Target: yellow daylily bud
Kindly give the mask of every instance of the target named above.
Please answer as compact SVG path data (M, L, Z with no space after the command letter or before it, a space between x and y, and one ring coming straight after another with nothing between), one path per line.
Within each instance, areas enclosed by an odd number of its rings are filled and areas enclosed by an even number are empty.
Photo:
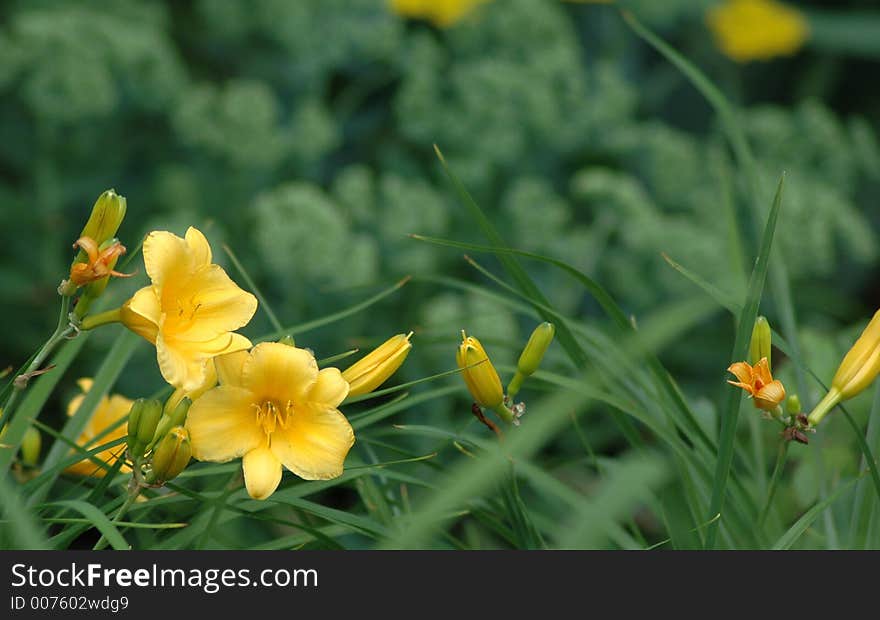
M27 430L22 441L20 449L21 453L22 461L25 465L34 466L38 463L41 449L41 434L35 427L31 426Z
M814 426L820 422L828 412L840 402L851 398L858 394L870 385L880 372L880 310L878 310L855 343L845 356L832 380L831 387L829 391L812 412L808 416L809 423Z
M129 415L127 444L132 457L136 459L143 456L154 435L163 412L162 404L156 400L137 399L132 405Z
M94 240L98 246L115 236L126 214L126 198L117 194L111 189L101 194L94 205L89 219L80 234L80 238L87 237ZM77 258L78 262L85 259L85 253L81 252Z
M758 316L754 325L750 343L749 354L749 363L755 365L763 358L767 359L768 368L772 371L771 354L771 328L767 319L763 316Z
M412 347L410 340L412 332L408 334L399 334L392 337L354 364L342 372L342 376L350 385L348 396L357 396L371 392L383 383L401 366Z
M500 378L485 350L477 338L469 336L462 329L462 342L459 346L456 355L456 361L462 376L474 400L479 406L495 410L500 415L508 422L513 421L513 415L504 404L504 394Z
M192 451L188 432L183 426L175 426L168 432L158 444L153 452L152 467L147 477L147 483L160 485L176 477L187 467L192 455Z
M547 349L553 340L555 333L555 328L552 323L544 322L534 329L518 360L516 374L508 386L508 394L511 399L519 392L522 382L537 370Z

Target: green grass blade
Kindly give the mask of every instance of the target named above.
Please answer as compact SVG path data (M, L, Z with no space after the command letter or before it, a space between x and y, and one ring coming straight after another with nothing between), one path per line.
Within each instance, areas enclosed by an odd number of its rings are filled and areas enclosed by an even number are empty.
M25 505L22 495L4 476L0 476L0 512L7 521L0 526L0 541L3 541L6 549L46 550L51 548L40 523Z
M286 335L295 335L326 326L357 314L389 296L404 286L411 278L407 276L390 287L363 301L341 311L310 321L271 332L258 338L254 342L256 343L278 339Z
M107 395L138 346L145 341L141 338L125 329L117 337L95 376L92 387L86 395L76 413L67 420L61 432L68 440L75 441L79 437L103 396ZM52 469L69 454L69 443L56 440L50 448L43 465L46 469ZM42 500L50 485L46 484L29 499L31 505ZM53 480L58 474L55 473L49 477Z
M850 549L868 548L869 544L868 532L873 529L871 520L877 518L877 512L875 508L879 505L877 498L869 494L868 480L860 480L857 485L852 510L852 515L850 527ZM873 401L868 420L865 442L876 451L880 449L880 383L875 387ZM862 463L863 468L868 466L867 459L863 454Z
M56 506L73 509L81 514L90 521L116 550L127 550L131 547L126 541L117 528L105 514L95 506L84 501L76 500L61 500L45 504L48 506Z
M463 204L476 222L491 245L501 248L507 248L506 244L489 219L449 167L439 148L435 145L435 152L446 174ZM499 254L498 259L517 285L527 297L546 306L550 305L548 301L526 272L513 256L505 254ZM557 325L556 337L578 368L584 368L587 362L587 356L574 337L568 329ZM539 309L544 320L554 321L554 317Z
M858 480L857 479L840 486L831 494L826 498L812 507L794 523L772 547L773 550L788 550L823 512L828 508L840 497L851 491Z
M776 225L782 202L784 175L779 182L774 200L765 226L760 249L750 280L747 297L738 323L731 361L747 359L749 344L754 323L756 319L766 278ZM727 483L734 454L737 423L742 394L741 389L730 387L728 391L728 399L722 414L718 457L714 484L707 519L723 512ZM706 538L706 548L713 549L721 519L709 525Z

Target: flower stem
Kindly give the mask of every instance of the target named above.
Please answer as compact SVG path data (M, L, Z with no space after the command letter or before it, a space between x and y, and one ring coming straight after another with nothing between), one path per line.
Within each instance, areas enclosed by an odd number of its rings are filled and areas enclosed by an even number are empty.
M122 521L123 518L128 510L140 494L141 489L140 485L133 475L131 481L128 486L128 496L119 509L111 522L114 525ZM107 539L102 535L92 550L100 550L105 548L108 543Z
M4 409L4 422L9 419L14 410L14 406L23 391L27 388L30 378L37 372L48 357L61 342L77 332L70 324L68 316L69 312L70 297L62 296L58 323L54 332L42 346L24 371L14 379L12 391Z
M758 520L758 529L762 528L770 509L778 484L786 459L789 441L782 440L780 444L775 465L768 488L765 503Z
M85 331L90 330L102 325L121 321L121 308L116 308L100 313L87 316L82 320L81 329Z

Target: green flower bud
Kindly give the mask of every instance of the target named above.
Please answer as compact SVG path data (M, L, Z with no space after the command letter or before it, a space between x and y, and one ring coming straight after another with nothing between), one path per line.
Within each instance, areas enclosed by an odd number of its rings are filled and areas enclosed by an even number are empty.
M552 323L544 322L535 328L521 354L517 364L517 372L508 386L508 395L511 399L517 394L523 381L537 370L547 349L553 340L555 333L555 327Z
M143 456L154 435L163 411L162 404L156 400L137 399L132 405L129 416L127 445L133 459Z
M147 483L161 485L179 475L189 463L192 453L188 432L181 426L175 426L161 439L153 451L152 468L147 477Z
M802 409L801 403L797 394L793 394L788 397L786 404L786 410L788 414L795 415L801 413Z
M170 398L166 404L164 412L154 434L151 442L151 446L155 446L173 427L184 426L189 408L193 402L188 397L184 397L172 408L167 405L173 404Z
M32 466L36 466L39 460L41 448L41 434L35 427L31 426L27 430L22 441L20 449L22 461L25 465Z
M763 316L758 316L755 322L750 343L749 354L749 362L753 366L759 362L762 358L766 358L768 363L768 370L772 371L771 358L771 328L767 319Z
M279 340L278 341L279 343L294 347L296 346L294 337L290 335L286 335Z
M114 190L110 189L101 194L95 203L90 217L79 236L92 238L99 246L115 236L126 214L126 199L116 194ZM76 260L80 261L85 258L85 253L81 251Z

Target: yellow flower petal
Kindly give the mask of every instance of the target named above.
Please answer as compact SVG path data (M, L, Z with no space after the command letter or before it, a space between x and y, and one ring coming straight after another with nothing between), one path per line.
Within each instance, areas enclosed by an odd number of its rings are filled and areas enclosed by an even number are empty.
M212 259L212 252L209 244L203 233L194 227L189 227L185 234L185 240L193 256L195 267L211 265Z
M103 396L77 440L77 444L84 448L91 449L97 446L127 436L127 424L119 422L127 417L133 401L121 395ZM106 469L87 458L66 468L65 472L70 474L103 477L106 473ZM72 399L68 406L68 415L74 415L81 405L87 392L91 389L94 380L84 377L77 382L83 392ZM99 452L95 456L111 466L125 451L125 446L121 445ZM130 472L129 468L123 464L121 472ZM100 441L94 439L101 435Z
M343 377L341 372L336 368L324 368L318 374L317 379L307 397L308 401L321 404L335 408L345 399L349 392L349 384Z
M212 377L213 369L208 367L213 357L224 354L246 349L251 345L250 341L240 334L230 333L223 334L209 341L196 343L178 340L168 340L161 332L156 340L157 358L161 374L168 383L187 392L192 392L204 387Z
M241 388L229 386L218 386L203 395L193 403L187 415L186 428L189 433L193 457L199 460L217 462L225 462L242 456L267 442L266 435L257 423L255 411L252 407L253 400L251 392Z
M191 249L185 240L167 231L152 231L145 240L143 246L144 263L148 275L153 285L157 287L162 287L166 281L175 277L193 270L193 259Z
M228 353L219 355L214 358L214 364L218 377L220 383L224 385L243 387L242 376L243 366L249 355L246 350L240 350L232 353Z
M277 488L282 478L282 464L268 447L261 447L250 451L243 457L243 470L247 491L252 498L258 500L267 499Z
M245 362L243 368L243 385L252 392L258 400L271 399L282 401L290 400L296 402L302 401L318 378L318 367L313 355L309 351L284 344L268 342L256 345L252 350L250 356Z
M774 380L761 388L754 396L753 401L756 407L766 411L772 411L785 399L785 390L783 385L779 380Z
M151 343L155 343L162 312L159 298L152 286L146 286L137 291L121 308L121 320L128 329L141 336Z
M167 313L163 331L175 334L177 338L192 341L205 341L239 328L247 324L256 312L257 300L253 295L241 289L233 282L222 268L216 265L211 265L200 269L182 282L177 282L163 290L161 302ZM179 298L185 296L186 302L182 303Z
M272 435L271 449L286 468L302 478L308 480L331 479L342 474L344 461L355 439L353 429L345 417L335 408L310 405L297 408L287 428L277 428Z

